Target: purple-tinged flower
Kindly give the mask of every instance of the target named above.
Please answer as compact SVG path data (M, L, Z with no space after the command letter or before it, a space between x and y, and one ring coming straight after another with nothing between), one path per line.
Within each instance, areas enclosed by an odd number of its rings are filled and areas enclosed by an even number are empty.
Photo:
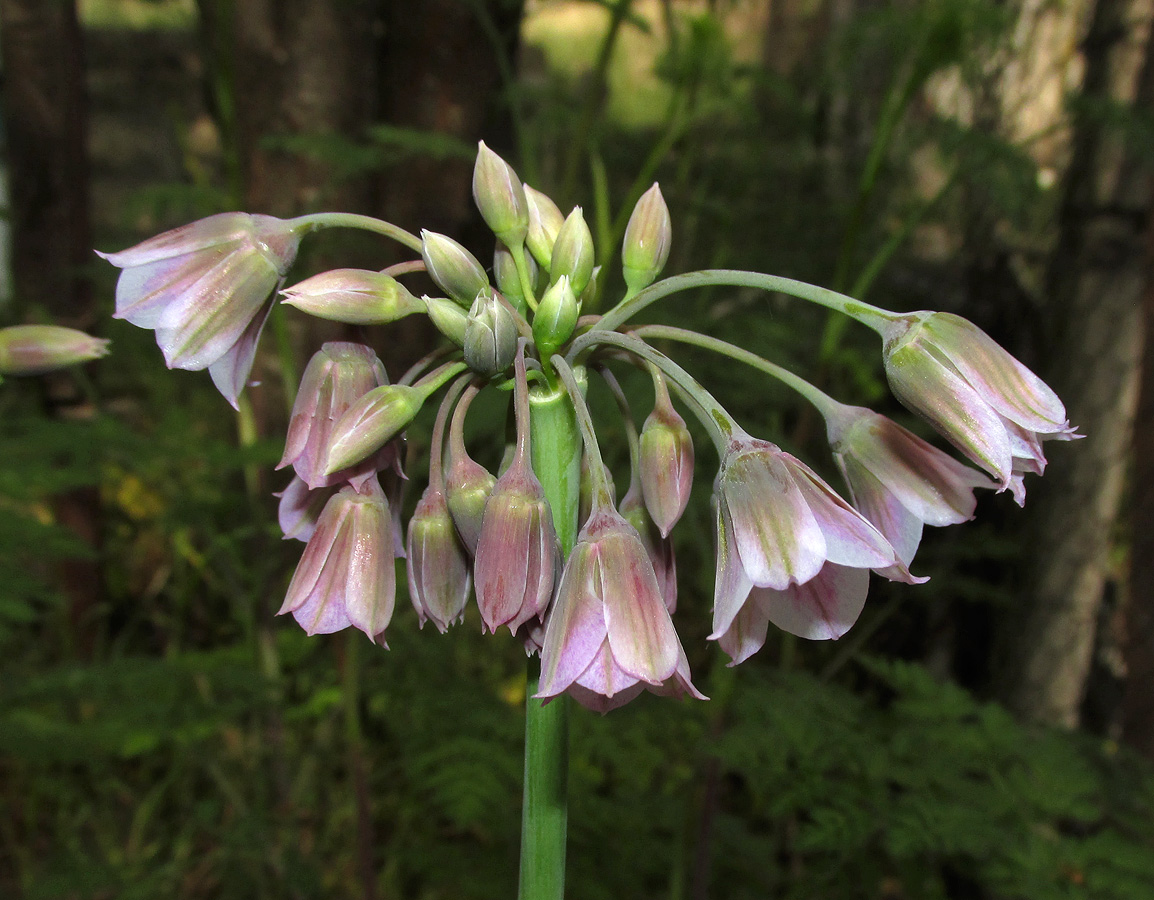
M395 450L387 443L376 452L353 466L326 475L325 469L332 444L334 424L362 397L372 390L389 382L384 367L372 348L357 343L327 342L314 354L304 372L293 408L287 432L285 450L277 469L292 465L297 475L312 489L349 482L358 489L377 471L389 465Z
M639 488L632 482L619 506L619 511L623 518L636 530L646 550L654 570L662 597L670 614L676 612L677 588L676 562L672 542L661 534L657 526L648 516Z
M395 598L395 583L393 522L387 500L375 480L370 480L363 494L350 487L343 488L328 501L307 544L287 591L286 598L278 614L291 612L308 635L330 633L352 626L359 628L372 640L386 646L382 636L392 616Z
M580 533L564 569L546 625L538 698L550 698L568 691L586 705L609 708L631 698L647 685L666 691L685 692L700 697L689 680L688 666L643 542L635 530L607 504L598 504ZM595 695L617 703L604 703L589 695Z
M1023 472L1041 472L1045 465L1040 442L1047 440L1068 440L1079 437L1067 420L1063 403L1047 385L980 329L965 319L949 313L921 311L904 315L892 321L883 332L885 368L891 389L902 403L927 420L968 458L991 474L1003 490L1012 487L1019 504L1024 502Z
M344 268L322 272L281 291L282 301L318 318L344 323L362 325L386 324L425 310L425 305L388 273L350 268Z
M655 407L644 422L640 436L640 478L646 507L660 531L665 538L684 512L691 492L694 466L694 449L691 437L684 421L673 406L663 379L660 375L655 377L656 395Z
M523 354L518 354L516 361L516 413L518 436L516 451L509 467L497 480L485 506L480 534L476 549L475 574L477 600L483 621L491 632L506 624L514 634L524 622L543 616L552 596L559 549L550 506L530 463L531 455L528 392Z
M902 563L909 567L920 541L924 524L940 527L973 519L976 502L975 488L996 488L997 484L983 474L959 462L888 418L865 408L839 404L826 414L827 433L837 463L848 485L855 506L890 542Z
M115 316L154 331L169 368L196 370L208 368L216 386L234 407L250 373L261 330L270 310L272 295L296 256L301 231L288 222L269 216L225 212L156 236L124 251L99 255L123 270L117 283Z
M293 539L307 542L315 532L317 523L326 504L337 490L331 487L312 490L299 476L295 475L284 490L273 495L279 499L278 510L278 523L285 539Z
M773 444L739 432L731 439L716 480L718 574L715 589L713 639L725 634L755 586L783 591L814 579L828 562L856 569L876 569L891 577L914 582L885 537L811 469Z
M407 550L407 571L410 596L422 626L430 619L440 632L444 633L449 626L462 619L471 588L471 576L468 555L458 539L443 491L430 485L423 494L409 523Z
M22 376L43 374L67 366L100 358L108 353L108 340L94 337L75 329L52 325L18 325L0 329L0 375Z
M836 640L846 633L858 618L864 606L868 590L869 570L826 563L815 577L800 585L792 585L783 591L766 588L753 588L747 600L724 632L716 636L720 646L731 658L730 666L737 665L761 649L765 642L769 622L783 630L810 640Z

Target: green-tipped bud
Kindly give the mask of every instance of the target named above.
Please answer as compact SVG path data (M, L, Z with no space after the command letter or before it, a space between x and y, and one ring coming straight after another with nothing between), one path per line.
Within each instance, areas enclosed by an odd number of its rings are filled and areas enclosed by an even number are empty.
M416 386L398 385L382 385L370 391L350 406L332 428L325 474L330 474L354 465L377 451L387 442L398 435L413 419L425 399L425 393Z
M477 296L469 313L465 329L463 348L465 361L472 370L483 376L491 376L506 369L512 362L516 352L518 335L516 323L511 312L488 290Z
M432 298L426 296L422 298L431 321L440 332L457 346L463 346L467 319L467 314L458 304L446 298Z
M0 375L38 375L70 365L103 357L108 353L106 339L94 338L79 330L53 325L21 325L0 329Z
M485 271L477 259L459 243L443 234L422 230L422 256L430 277L456 301L467 307L479 293L487 289L489 284Z
M482 141L479 145L473 175L473 195L477 206L485 222L498 238L508 246L518 246L524 242L529 228L529 217L528 206L523 186L514 170Z
M525 242L530 252L542 268L548 270L551 264L553 250L556 239L565 219L557 205L546 195L524 184L529 214L529 227Z
M622 250L622 259L624 279L630 291L636 293L651 284L664 267L669 255L672 232L669 212L658 185L654 185L639 199L633 211L625 232Z
M503 243L498 242L494 254L494 263L493 267L496 284L501 293L513 303L523 309L526 303L526 299L521 285L513 255ZM530 284L535 285L539 276L539 269L535 260L531 255L526 254L526 261Z
M480 535L485 507L497 479L483 467L465 454L451 453L446 480L446 496L449 510L458 533L470 553L475 553Z
M316 317L332 321L361 325L385 324L424 310L423 304L391 276L375 271L355 269L339 269L321 273L282 291L283 302Z
M542 359L546 359L568 340L574 329L579 313L579 304L570 285L568 277L562 275L557 282L550 286L543 296L533 319L533 331L534 339Z
M550 280L555 282L563 275L568 276L573 293L578 296L583 292L591 277L594 265L594 250L592 236L580 207L575 207L563 224L554 243L550 266Z

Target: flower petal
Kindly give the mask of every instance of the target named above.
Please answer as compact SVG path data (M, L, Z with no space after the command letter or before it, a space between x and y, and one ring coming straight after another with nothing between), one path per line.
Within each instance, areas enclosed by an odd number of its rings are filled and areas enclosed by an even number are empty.
M767 589L754 589L750 600L760 604L769 621L784 630L810 640L827 640L840 638L854 624L863 609L868 590L869 570L845 567L830 563L826 565L818 576L804 584L792 586L784 592Z

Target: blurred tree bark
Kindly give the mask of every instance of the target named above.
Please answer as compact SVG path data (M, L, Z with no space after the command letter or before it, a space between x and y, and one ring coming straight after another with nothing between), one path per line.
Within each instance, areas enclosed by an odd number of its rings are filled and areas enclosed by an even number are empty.
M1032 483L1028 531L1027 592L1003 632L996 689L1005 703L1021 717L1069 727L1077 726L1095 641L1097 619L1107 584L1113 576L1110 559L1131 443L1141 345L1140 309L1147 278L1145 251L1151 192L1148 173L1103 111L1113 105L1148 104L1154 72L1154 46L1149 39L1151 0L1096 0L1084 45L1085 77L1075 111L1070 163L1066 173L1057 244L1047 271L1048 364L1043 373L1065 401L1070 419L1087 437L1073 446L1047 445L1052 459L1044 481Z
M87 270L93 261L89 214L86 107L82 41L74 0L0 0L0 52L4 67L3 88L10 198L12 288L18 317L39 319L46 314L55 323L88 329L96 322L97 314ZM100 600L102 580L96 559L63 559L57 576L68 600L71 648L84 659L95 645L91 617ZM95 550L100 545L101 513L97 487L80 487L53 498L55 519ZM51 415L75 419L90 417L94 411L72 375L61 373L44 377L46 404Z

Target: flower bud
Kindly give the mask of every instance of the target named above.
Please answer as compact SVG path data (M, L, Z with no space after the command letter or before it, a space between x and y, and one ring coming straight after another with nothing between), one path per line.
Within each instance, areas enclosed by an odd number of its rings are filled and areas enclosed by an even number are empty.
M463 306L468 306L480 292L487 290L489 286L487 275L478 260L459 243L444 235L422 230L422 256L430 277L455 300Z
M423 295L422 299L431 321L438 331L458 346L462 346L464 342L467 315L458 304L445 298L431 298Z
M554 244L565 219L557 205L546 195L524 184L529 216L529 227L525 242L532 255L545 270L550 268Z
M513 256L504 243L498 242L494 255L494 274L498 289L509 300L523 310L527 304L517 271ZM530 284L535 284L539 275L539 269L535 260L531 255L526 254L526 261Z
M370 391L349 407L332 428L325 474L330 474L358 463L375 452L404 429L412 420L421 407L426 395L418 388L408 385L384 385Z
M409 523L406 566L411 600L417 611L421 627L430 619L443 634L451 624L462 619L471 584L469 561L465 551L458 540L444 494L430 486L424 493Z
M66 366L99 358L107 354L108 340L92 337L79 330L53 325L22 325L0 329L0 375L38 375Z
M534 339L542 359L547 359L561 346L566 342L573 332L579 313L579 305L571 287L567 276L563 275L548 288L540 301L533 319L533 331Z
M470 311L465 328L463 349L465 361L473 371L485 376L491 376L508 368L516 352L518 333L512 314L492 292L486 291L477 296Z
M573 293L580 296L590 280L594 265L594 250L591 232L584 218L580 207L575 207L565 221L557 235L550 263L550 280L555 282L563 275L568 275Z
M451 454L449 467L446 476L446 491L448 508L461 539L470 553L475 553L480 536L485 506L496 482L496 478L482 466L466 455Z
M669 212L658 185L654 183L652 187L642 195L634 208L625 232L622 250L622 259L624 279L631 292L637 292L650 285L663 268L669 256L672 230Z
M482 141L479 145L473 176L473 194L475 202L485 222L498 238L509 246L517 246L523 243L528 232L529 220L528 206L523 186L514 170Z
M642 489L646 508L663 537L667 536L686 508L692 485L694 462L694 451L692 439L683 419L674 408L665 393L643 424L639 445L639 464Z
M424 308L420 301L391 276L375 271L355 269L337 269L316 275L282 291L283 302L321 319L351 324L366 325L385 324L415 313L422 312Z

